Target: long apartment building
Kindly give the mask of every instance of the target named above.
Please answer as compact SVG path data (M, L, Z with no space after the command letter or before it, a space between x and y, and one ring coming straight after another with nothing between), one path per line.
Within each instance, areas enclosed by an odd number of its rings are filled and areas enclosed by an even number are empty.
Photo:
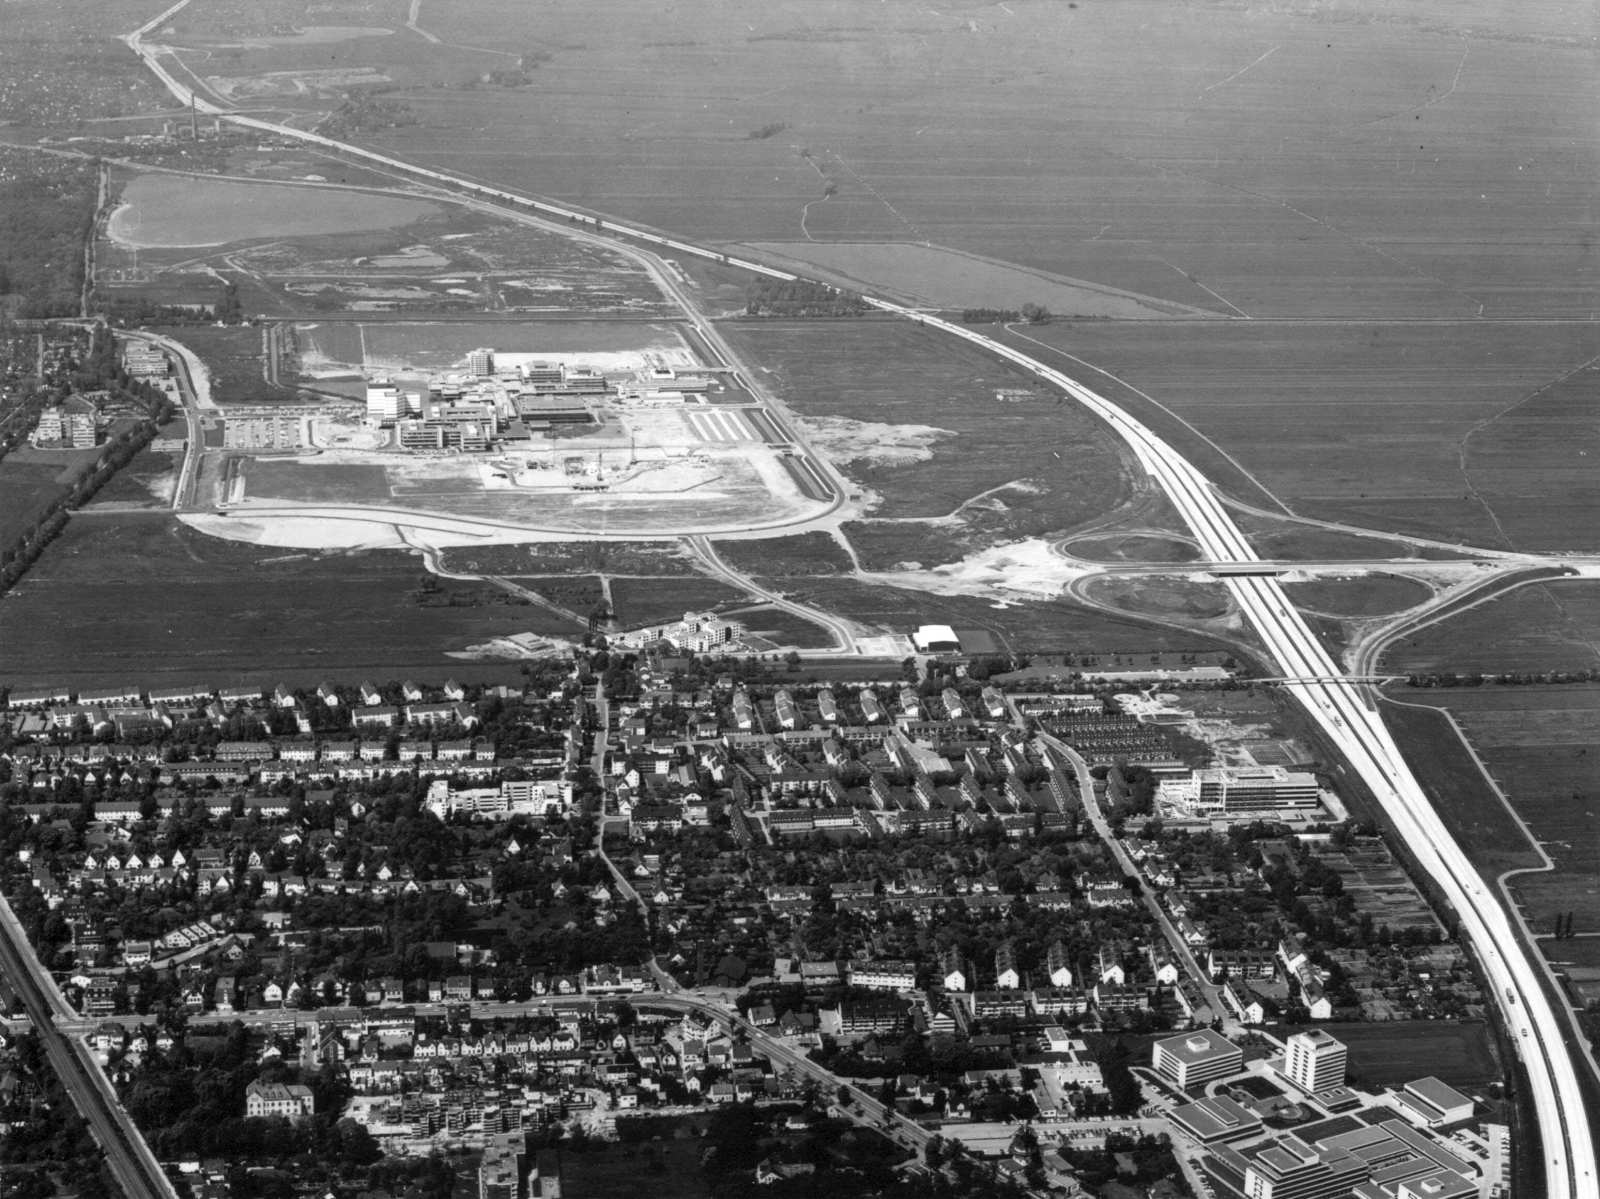
M1163 779L1157 797L1162 806L1192 817L1245 815L1288 810L1314 810L1321 804L1321 793L1315 775L1305 772L1291 772L1280 766L1252 767L1215 767L1192 771L1187 778Z

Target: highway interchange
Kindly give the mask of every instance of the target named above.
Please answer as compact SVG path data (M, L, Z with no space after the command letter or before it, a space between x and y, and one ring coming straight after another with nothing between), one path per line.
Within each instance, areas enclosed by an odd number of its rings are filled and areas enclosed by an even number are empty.
M1553 1199L1600 1198L1595 1148L1584 1105L1578 1065L1564 1037L1565 1029L1506 913L1450 834L1410 770L1365 688L1351 684L1327 653L1266 567L1261 575L1231 575L1222 581L1285 678L1298 681L1284 683L1371 791L1395 830L1459 919L1462 935L1472 946L1526 1070L1535 1121L1542 1135L1543 1194ZM1209 482L1171 446L1098 393L1010 345L972 329L889 300L868 295L870 306L980 347L1062 390L1103 419L1126 443L1179 512L1206 559L1239 565L1260 560ZM794 273L552 203L422 167L306 131L233 112L196 93L173 74L174 59L164 47L146 44L143 39L185 5L183 0L123 39L184 106L250 129L323 147L515 212L532 212L651 247L720 262L780 280L799 279ZM663 1001L689 1003L684 997L663 997Z

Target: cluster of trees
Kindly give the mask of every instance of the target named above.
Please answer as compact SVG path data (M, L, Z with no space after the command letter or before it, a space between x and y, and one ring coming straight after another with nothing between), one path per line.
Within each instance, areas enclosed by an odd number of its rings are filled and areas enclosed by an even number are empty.
M4 152L5 165L17 167L0 177L0 303L27 319L78 315L84 278L84 250L93 229L98 198L99 168L98 160L42 159L40 155L8 148ZM14 156L26 161L14 164Z
M231 325L243 323L245 316L239 296L238 284L231 280L224 280L217 299L213 306L213 315L215 320Z
M964 309L961 318L964 324L1001 324L1025 321L1031 324L1047 323L1053 315L1044 306L1033 303L1026 303L1019 309L986 308L982 307Z
M748 285L746 314L750 316L779 316L836 317L860 315L868 310L868 306L859 294L804 280L783 280L762 278Z
M1406 678L1407 686L1418 688L1438 688L1475 687L1487 684L1516 685L1539 685L1600 682L1600 669L1590 669L1559 671L1492 673L1471 672L1465 673L1411 673Z
M764 140L775 136L788 128L787 122L778 121L768 123L750 131L747 136L747 140Z
M340 106L317 126L316 133L336 138L415 125L418 119L414 111L403 101L384 97L373 92L352 90L345 93Z
M110 478L153 440L159 427L172 416L172 406L165 396L144 384L130 380L116 358L114 340L109 330L102 326L95 329L88 357L74 377L74 384L79 390L107 389L115 396L140 403L149 415L133 427L123 430L107 443L91 468L80 474L67 491L59 495L23 528L9 546L0 547L0 595L18 580L66 525L67 511L87 503Z

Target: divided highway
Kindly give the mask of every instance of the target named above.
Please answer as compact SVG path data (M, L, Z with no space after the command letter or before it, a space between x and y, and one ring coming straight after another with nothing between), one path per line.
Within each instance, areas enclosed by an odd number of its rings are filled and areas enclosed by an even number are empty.
M1225 582L1286 679L1303 680L1286 684L1375 795L1395 830L1453 908L1487 978L1530 1079L1534 1114L1543 1138L1543 1194L1551 1199L1600 1199L1595 1150L1579 1082L1579 1069L1563 1038L1563 1027L1504 911L1439 818L1364 691L1346 680L1273 578L1234 577ZM1103 397L1063 373L994 338L903 305L868 296L871 306L971 343L1062 389L1109 423L1177 507L1209 559L1238 563L1258 558L1205 478L1168 444ZM161 60L167 49L143 45L142 38L187 0L124 39L181 102L245 128L308 143L519 210L535 212L679 253L724 263L776 279L797 280L803 276L535 198L410 163L306 131L233 113L194 93Z

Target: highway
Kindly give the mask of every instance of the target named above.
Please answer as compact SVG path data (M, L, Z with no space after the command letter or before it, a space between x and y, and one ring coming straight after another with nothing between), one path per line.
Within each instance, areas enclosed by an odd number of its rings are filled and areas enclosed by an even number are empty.
M1600 1199L1595 1147L1584 1106L1577 1065L1565 1042L1562 1023L1538 980L1539 974L1508 917L1439 818L1363 688L1349 685L1273 577L1230 577L1225 583L1284 677L1309 681L1285 684L1376 797L1395 831L1456 913L1463 937L1471 944L1529 1077L1534 1121L1543 1134L1543 1194L1550 1199ZM1009 344L968 327L889 300L866 296L869 306L974 345L1061 389L1108 423L1170 499L1209 559L1238 563L1259 559L1201 472L1152 431L1093 390ZM158 26L165 14L124 39L180 101L240 126L318 146L520 210L531 211L677 253L720 262L783 281L802 278L795 273L473 180L426 168L313 133L231 112L194 93L160 61L165 48L144 46L143 36Z
M209 375L203 363L187 346L160 335L138 330L117 330L117 337L148 342L166 351L176 364L182 410L186 424L186 447L171 505L176 512L187 509L193 505L193 495L204 448L200 414L202 410L215 411L216 407L210 396Z
M57 1027L57 1020L70 1029L81 1027L81 1017L71 1009L36 956L9 903L0 896L0 970L21 999L52 1066L99 1144L112 1174L129 1199L176 1199L175 1189L116 1096L114 1089L81 1037Z

